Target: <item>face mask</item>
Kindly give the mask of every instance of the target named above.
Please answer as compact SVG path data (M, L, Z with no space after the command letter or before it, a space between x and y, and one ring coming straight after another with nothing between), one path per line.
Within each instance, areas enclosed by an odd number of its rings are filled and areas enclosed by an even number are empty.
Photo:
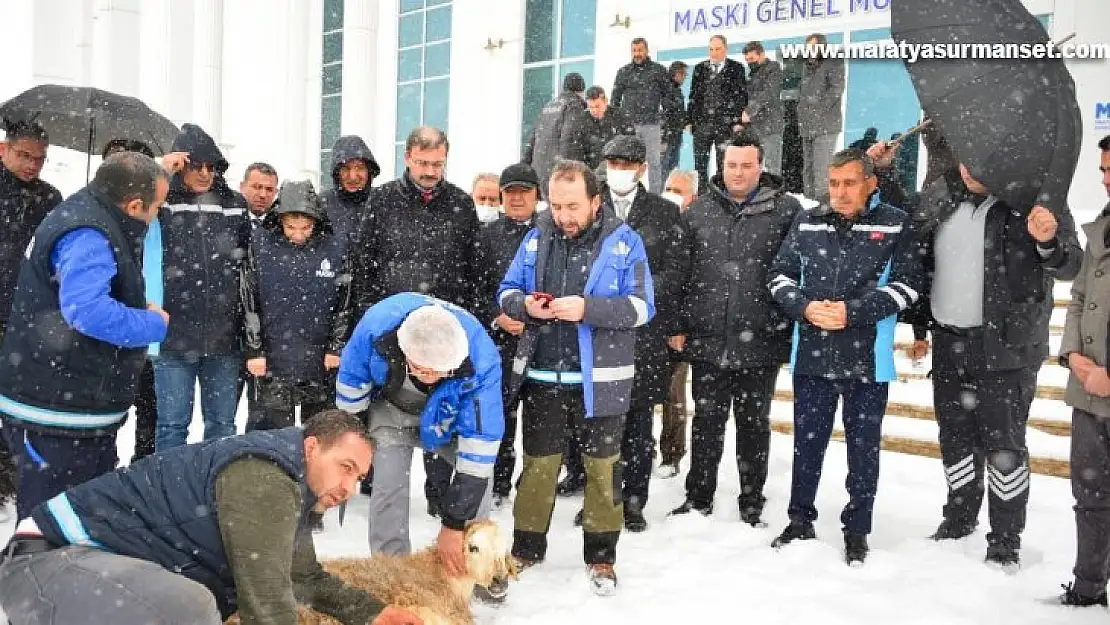
M637 185L637 170L621 170L609 169L606 173L606 178L609 188L614 191L621 194L629 192Z
M498 207L481 205L477 205L476 208L478 218L481 223L487 223L495 221L499 218L500 212Z
M683 204L683 198L679 195L672 192L664 192L660 196L672 202L677 206L681 208Z

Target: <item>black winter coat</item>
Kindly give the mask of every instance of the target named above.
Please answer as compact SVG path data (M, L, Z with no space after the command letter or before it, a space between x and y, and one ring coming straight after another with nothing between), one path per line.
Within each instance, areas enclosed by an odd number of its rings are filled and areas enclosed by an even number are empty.
M502 313L496 297L501 283L517 252L524 237L533 226L535 217L526 222L517 222L503 214L496 221L480 226L475 262L478 272L478 289L481 299L476 315L487 329L502 356L504 370L504 363L511 360L515 353L518 337L511 335L494 324L494 320ZM503 374L503 379L507 381L509 376Z
M683 215L690 231L692 254L692 269L685 296L684 320L688 336L684 357L729 369L774 366L788 362L791 346L791 322L773 300L767 286L771 265L801 206L798 201L787 193L781 177L764 172L754 197L746 203L737 203L730 198L719 174L710 181L709 192L696 200Z
M988 209L984 246L985 259L983 329L986 363L989 370L1002 371L1041 366L1049 351L1049 319L1054 305L1053 286L1056 279L1071 280L1078 276L1083 257L1072 216L1068 210L1056 215L1058 228L1053 252L1045 259L1039 254L1036 242L1027 231L1027 217L1032 207L1017 209L999 201ZM913 220L921 230L918 241L919 249L930 289L935 262L934 251L935 235L939 226L954 214L967 190L955 169L922 190Z
M331 175L333 188L321 194L320 200L334 232L348 241L352 241L357 236L358 226L363 216L370 193L372 179L380 173L380 167L369 147L359 136L345 136L337 139L332 150L332 166ZM344 163L361 158L366 162L370 177L365 188L356 192L349 192L343 189L338 173Z
M579 95L569 92L565 92L544 106L535 122L532 134L524 147L521 161L532 166L540 177L541 185L546 195L547 181L556 161L560 159L574 160L586 162L593 143L590 138L594 126L593 119L587 111L585 102Z
M643 240L653 283L656 314L650 322L637 330L636 353L636 373L631 400L638 405L654 405L668 400L671 372L671 356L667 346L667 337L680 334L683 294L690 268L690 241L687 228L675 204L657 195L649 193L641 184L625 221ZM605 203L612 207L612 193L603 186L602 196Z
M0 306L0 338L4 332L10 312L10 306L25 253L36 229L48 213L63 200L61 193L53 186L40 179L27 183L18 178L2 164L0 164L0 229L0 296L4 301Z
M473 261L479 224L473 201L465 191L444 180L432 190L427 199L406 171L401 178L372 189L367 212L360 225L358 241L350 257L358 318L372 305L391 295L403 292L419 292L454 303L470 311L480 311L477 272Z
M625 113L615 106L609 106L600 121L589 115L590 130L589 134L590 142L590 147L587 151L585 163L592 169L597 169L601 163L604 146L614 137L620 135L635 135L635 129L633 124Z
M619 69L613 82L612 105L622 109L634 124L660 124L670 112L674 102L671 98L673 83L667 70L659 63L652 61L649 57L643 64L631 62Z
M694 128L695 133L717 128L730 128L741 121L741 115L748 103L748 97L744 65L732 59L726 59L719 73L715 73L709 60L702 61L694 67L687 116Z

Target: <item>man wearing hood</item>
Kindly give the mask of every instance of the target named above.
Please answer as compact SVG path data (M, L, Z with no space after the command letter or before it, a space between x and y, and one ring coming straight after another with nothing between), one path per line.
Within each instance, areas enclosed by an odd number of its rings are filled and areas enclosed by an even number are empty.
M564 77L562 92L553 100L544 106L535 122L531 136L524 146L521 162L532 166L541 178L541 188L546 196L546 181L557 160L563 159L587 162L591 143L590 139L594 125L586 110L586 104L583 97L586 90L585 80L579 73L571 72Z
M224 177L228 164L212 137L197 125L186 123L171 150L188 154L185 167L172 178L169 195L146 239L144 254L144 270L149 300L162 304L173 320L165 341L153 348L158 417L155 446L159 451L185 444L193 414L194 392L199 379L205 441L234 434L240 367L242 363L241 338L242 327L239 276L250 235L246 198L230 188Z
M110 156L98 169L92 182L49 213L36 230L25 256L11 307L10 323L0 350L0 417L18 469L18 516L24 519L36 505L75 485L112 470L117 462L116 431L122 426L132 405L146 358L146 346L165 337L169 316L145 298L141 265L141 245L148 226L168 192L167 173L147 156L130 152Z
M652 280L642 238L601 202L600 185L594 173L582 162L560 161L549 180L550 210L538 217L536 226L526 235L498 291L498 302L506 316L525 324L511 370L510 394L522 401L524 466L514 510L514 541L512 552L522 570L536 564L546 557L547 538L570 415L583 443L587 478L584 507L584 557L588 581L596 595L610 595L618 585L614 566L623 517L619 474L620 444L634 379L636 330L650 321L655 312Z
M480 310L479 318L490 331L490 335L501 354L502 372L510 371L518 340L524 329L524 323L513 319L502 312L496 298L497 291L525 235L532 229L539 197L540 182L534 169L524 164L514 164L504 169L499 178L499 183L504 211L496 221L483 225L479 232L475 263L480 271L480 291L485 308ZM510 496L516 460L515 446L517 404L508 397L508 376L503 374L503 402L505 409L505 434L502 440L494 472L493 508L501 508Z
M671 514L712 513L718 473L730 412L734 418L736 462L740 480L739 512L743 522L761 527L770 442L769 412L779 368L789 359L791 326L766 289L768 271L801 205L787 193L781 177L763 171L763 151L759 139L747 132L731 137L724 150L724 168L710 181L707 193L698 197L685 214L692 240L692 268L684 299L685 334L673 343L692 364L692 384L695 412L692 425L691 464L686 481L686 501Z
M686 229L681 220L678 206L645 189L640 181L647 168L645 145L637 136L618 136L609 141L603 151L606 167L606 181L602 188L602 202L639 235L643 242L652 277L656 302L656 314L652 320L636 331L635 377L625 421L621 453L624 526L629 532L642 532L648 528L642 511L647 503L654 448L653 429L654 406L665 402L669 395L671 367L667 338L679 334L682 295L689 269L690 252Z
M345 269L345 246L340 235L334 232L310 182L286 182L280 189L277 204L270 212L261 228L254 231L241 278L247 368L256 381L259 412L248 421L247 431L258 429L278 429L294 425L294 407L300 403L303 420L333 405L333 388L328 379L329 372L337 367L348 329L351 306L349 291L350 278Z
M348 242L352 242L357 235L360 222L365 213L373 179L380 174L380 166L362 137L351 135L339 137L334 144L332 150L332 168L331 173L333 188L322 194L321 203L335 233Z

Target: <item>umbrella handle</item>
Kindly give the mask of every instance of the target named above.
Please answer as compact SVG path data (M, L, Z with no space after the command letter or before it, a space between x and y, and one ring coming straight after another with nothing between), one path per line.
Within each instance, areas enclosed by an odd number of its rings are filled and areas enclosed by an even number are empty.
M1053 43L1054 47L1058 48L1072 39L1076 37L1076 32L1073 31L1069 34L1063 38Z
M904 139L923 130L928 126L932 124L932 120L927 118L920 123L907 130L897 139L888 144L888 149L896 149Z

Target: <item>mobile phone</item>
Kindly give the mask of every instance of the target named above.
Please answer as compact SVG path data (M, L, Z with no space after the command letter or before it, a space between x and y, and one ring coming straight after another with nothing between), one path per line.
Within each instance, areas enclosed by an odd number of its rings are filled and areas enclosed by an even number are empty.
M533 292L532 297L543 302L545 306L549 304L554 298L554 296L548 293L542 292Z

